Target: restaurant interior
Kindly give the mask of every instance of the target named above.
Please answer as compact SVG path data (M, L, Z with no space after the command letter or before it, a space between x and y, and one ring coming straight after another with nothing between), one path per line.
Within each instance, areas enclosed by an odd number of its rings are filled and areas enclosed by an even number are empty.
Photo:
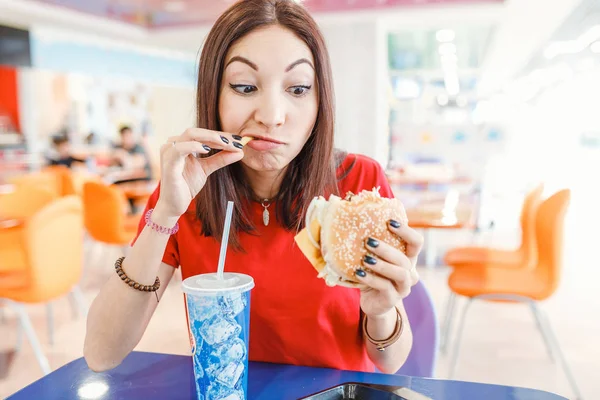
M535 390L573 399L600 397L600 347L594 343L600 335L599 265L594 236L600 224L600 180L593 177L600 168L600 120L596 105L600 91L600 1L589 0L303 0L324 34L331 59L336 100L335 147L367 156L379 162L394 193L407 210L409 226L421 232L425 242L416 266L426 293L420 305L423 327L413 327L414 342L431 350L428 370L419 377ZM0 0L0 398L9 397L25 388L55 376L63 367L83 357L87 310L105 282L114 275L113 260L127 255L147 202L161 178L160 146L196 123L195 94L199 49L216 18L234 1L230 0ZM135 351L191 356L180 273L177 269ZM79 218L47 212L65 199L81 204ZM97 399L112 398L102 386L67 398ZM131 160L122 154L129 140L142 156ZM422 393L436 399L451 399L443 391ZM327 388L312 385L305 395ZM302 382L288 381L289 386L302 387Z

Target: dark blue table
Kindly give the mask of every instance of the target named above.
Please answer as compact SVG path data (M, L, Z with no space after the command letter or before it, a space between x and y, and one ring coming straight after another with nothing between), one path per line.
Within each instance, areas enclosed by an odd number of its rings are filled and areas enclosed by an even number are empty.
M191 357L184 356L139 352L133 352L115 369L102 373L95 373L89 370L83 358L76 360L66 365L11 396L6 400L23 400L118 399L137 400L170 399L196 399ZM276 399L296 399L337 385L344 382L358 382L404 386L437 400L455 400L476 399L497 400L501 399L526 400L566 400L560 396L537 390L485 384L408 377L404 376L353 372L336 370L251 362L249 368L249 399L271 400Z

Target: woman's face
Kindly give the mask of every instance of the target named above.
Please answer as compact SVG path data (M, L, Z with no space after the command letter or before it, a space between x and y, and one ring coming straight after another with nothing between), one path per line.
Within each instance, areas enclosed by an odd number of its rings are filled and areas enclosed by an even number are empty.
M287 29L276 25L251 32L233 45L226 56L224 73L220 90L219 113L222 131L257 138L246 145L242 162L247 167L257 171L279 171L285 168L299 153L311 134L318 113L318 99L313 58L310 50L304 42Z

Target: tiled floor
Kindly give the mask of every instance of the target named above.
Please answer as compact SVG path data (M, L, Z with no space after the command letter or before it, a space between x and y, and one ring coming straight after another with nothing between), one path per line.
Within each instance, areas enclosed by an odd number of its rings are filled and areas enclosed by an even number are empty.
M522 305L481 303L473 305L465 330L456 379L538 388L573 398L573 394L558 364L553 364L546 353L543 343L527 308ZM590 260L595 260L591 239L585 244L579 237L568 246L568 260L561 287L554 297L543 304L542 308L548 313L564 352L572 367L581 389L587 399L597 398L600 393L600 381L597 376L600 365L600 346L596 345L600 333L600 298L596 294L600 271ZM29 312L52 367L57 368L73 359L81 357L86 321L74 318L68 299L54 301L55 323L55 345L48 345L44 306L29 307ZM184 310L178 280L174 280L168 289L138 349L168 353L187 354L188 346ZM6 377L0 377L0 397L7 396L42 376L28 343L24 342L21 352L15 354L11 352L16 341L16 320L11 312L7 310L5 323L0 323L0 351L13 357ZM448 292L446 281L447 271L444 267L431 270L420 269L422 278L430 290L441 320ZM111 266L96 262L89 266L82 286L87 300L91 301L99 288L112 271ZM448 356L439 356L436 377L447 378ZM115 259L119 250L106 249L100 258L104 260Z

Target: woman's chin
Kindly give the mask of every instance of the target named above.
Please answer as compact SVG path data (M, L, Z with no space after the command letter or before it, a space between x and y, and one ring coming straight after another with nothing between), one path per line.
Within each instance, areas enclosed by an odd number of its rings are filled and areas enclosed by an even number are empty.
M285 168L289 163L285 163L284 161L273 155L267 155L255 156L247 154L241 161L243 166L257 172L266 172L279 171Z

